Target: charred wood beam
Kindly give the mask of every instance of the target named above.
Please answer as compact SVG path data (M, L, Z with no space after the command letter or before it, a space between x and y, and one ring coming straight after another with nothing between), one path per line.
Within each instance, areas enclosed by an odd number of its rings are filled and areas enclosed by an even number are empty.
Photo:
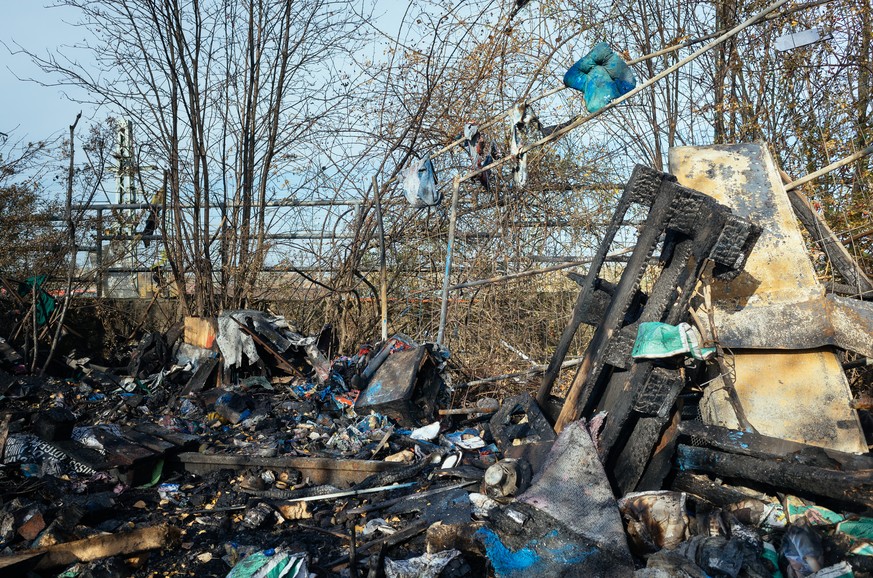
M686 421L679 424L679 430L682 435L691 437L717 450L764 459L775 458L809 466L847 471L873 470L873 458L819 447L793 441L776 438L755 433L746 432L705 424L695 421Z
M815 495L833 499L846 503L868 507L873 507L873 471L867 470L846 472L799 464L784 459L760 458L683 445L678 445L677 462L680 470L710 473L720 477L738 479L767 485L780 490Z
M851 286L855 287L860 292L873 291L873 283L860 267L825 221L816 212L805 195L799 189L785 187L794 213L814 240L819 243L842 278ZM785 185L792 183L790 176L780 169L780 175Z

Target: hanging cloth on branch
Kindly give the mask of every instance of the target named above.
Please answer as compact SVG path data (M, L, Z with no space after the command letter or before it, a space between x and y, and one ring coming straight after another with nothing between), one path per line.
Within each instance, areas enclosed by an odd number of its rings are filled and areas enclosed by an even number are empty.
M56 307L56 301L43 287L47 279L47 275L39 275L30 277L19 283L17 289L18 295L24 297L32 294L35 290L36 296L34 307L36 308L36 322L37 326L41 326L47 323L52 313Z
M476 171L492 163L498 156L496 145L492 142L488 143L482 134L480 133L478 125L473 123L465 124L464 135L465 140L463 145L470 156L472 164L472 170ZM486 191L490 191L491 183L491 171L487 170L479 174L477 177Z
M512 125L512 134L510 146L512 155L516 157L516 163L513 169L513 180L516 188L522 188L526 184L528 175L527 170L527 153L519 154L523 146L530 142L538 140L543 137L543 130L538 118L531 107L526 103L518 103L512 110L510 114Z

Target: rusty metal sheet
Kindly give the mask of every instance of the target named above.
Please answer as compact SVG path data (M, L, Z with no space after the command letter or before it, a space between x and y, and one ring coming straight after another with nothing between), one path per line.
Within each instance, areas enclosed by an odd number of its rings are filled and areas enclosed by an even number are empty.
M873 357L873 303L831 294L804 301L772 303L768 305L747 306L739 310L718 316L716 322L720 343L725 347L780 349L812 349L829 345L839 347L869 357Z
M764 229L741 274L734 280L711 282L715 325L720 339L724 328L731 341L737 393L750 422L761 434L849 452L865 452L867 448L857 415L849 406L851 395L847 381L834 351L829 348L803 351L790 349L794 347L807 348L836 342L838 326L841 337L860 318L844 312L832 325L821 307L815 314L815 305L826 303L823 286L818 283L789 200L769 153L763 144L750 144L675 148L670 150L670 169L680 183L711 196ZM702 411L728 423L728 409L723 407L709 407ZM699 317L706 322L708 316L699 310ZM743 348L775 348L755 350Z
M848 452L865 452L866 446L855 412L848 407L848 386L838 358L829 350L794 351L740 350L733 357L735 372L735 388L749 422L763 435ZM705 423L740 429L729 401L722 391L708 391L702 406L701 415Z

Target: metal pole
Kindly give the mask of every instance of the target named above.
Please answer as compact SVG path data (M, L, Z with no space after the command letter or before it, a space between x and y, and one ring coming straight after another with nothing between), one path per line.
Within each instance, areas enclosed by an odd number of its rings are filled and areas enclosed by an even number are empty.
M97 210L96 232L96 266L97 270L96 283L97 281L96 293L98 298L103 297L103 290L104 278L102 269L103 267L103 210L101 209Z
M450 214L448 238L444 277L443 283L440 319L437 341L437 345L442 345L443 343L447 317L449 286L453 255L457 210L461 177L456 175L453 179L452 186L452 200Z
M380 291L381 313L381 337L384 342L388 339L387 285L387 276L386 253L384 228L383 224L380 194L377 181L375 174L372 178L372 185L376 207L377 227L378 227L380 254Z

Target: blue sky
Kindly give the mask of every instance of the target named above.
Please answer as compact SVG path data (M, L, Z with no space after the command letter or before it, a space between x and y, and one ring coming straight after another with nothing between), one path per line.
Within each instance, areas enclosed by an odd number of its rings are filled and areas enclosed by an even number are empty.
M0 45L0 84L4 88L0 92L0 130L16 140L40 140L64 135L78 112L83 109L83 118L89 118L95 113L66 98L63 93L70 88L40 86L36 83L18 80L22 78L48 79L22 54L14 55ZM70 24L76 20L76 12L67 8L46 8L42 0L0 0L3 16L0 20L0 38L13 50L15 42L27 49L41 54L82 40L84 31Z
M16 50L15 43L33 52L40 54L59 49L67 55L75 52L67 48L82 41L89 32L75 26L78 16L77 11L67 7L47 7L45 0L0 0L3 16L0 20L0 40L7 44L8 49L0 45L0 130L16 140L30 141L64 136L79 110L83 111L83 121L98 120L107 114L71 101L65 94L84 94L75 88L43 85L18 79L32 78L46 82L50 80L24 54L11 54L9 49ZM396 9L383 8L377 11L379 25L391 35L396 33L402 11L397 11L393 0L388 0L387 5Z

